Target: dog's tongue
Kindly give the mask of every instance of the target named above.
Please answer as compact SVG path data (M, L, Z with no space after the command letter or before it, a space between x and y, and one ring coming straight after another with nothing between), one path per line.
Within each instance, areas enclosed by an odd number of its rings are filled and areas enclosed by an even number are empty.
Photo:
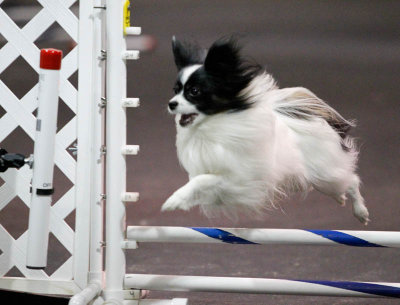
M187 126L192 123L197 115L196 113L192 113L190 114L182 114L180 119L179 124L183 127Z

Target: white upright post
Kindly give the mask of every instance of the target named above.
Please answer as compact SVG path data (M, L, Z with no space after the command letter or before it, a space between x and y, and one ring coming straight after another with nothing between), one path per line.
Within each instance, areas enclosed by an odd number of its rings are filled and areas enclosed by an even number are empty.
M44 269L47 264L48 236L49 236L49 220L52 195L54 191L53 184L54 155L55 139L57 124L58 97L59 95L59 83L62 55L61 50L51 49L42 49L40 55L39 89L38 96L38 109L34 149L34 160L33 167L32 190L29 218L27 256L26 264L29 269Z
M93 57L96 61L93 65L93 98L92 102L93 124L92 147L91 172L92 182L91 186L90 233L90 254L89 277L89 282L102 282L103 258L103 250L101 242L103 239L103 199L102 195L104 192L104 161L102 149L104 137L103 129L104 123L104 108L100 105L104 92L104 80L105 74L104 68L105 62L98 58L101 53L104 33L102 20L103 19L104 10L100 9L95 9L93 16ZM100 8L103 5L102 0L94 0L93 5Z
M106 129L106 143L107 147L106 158L106 248L106 283L104 295L106 300L123 301L123 284L126 267L125 253L121 246L124 239L124 233L126 228L125 217L125 207L120 195L126 190L126 168L125 155L121 154L121 149L126 143L126 114L125 109L122 105L122 101L126 96L126 65L122 55L126 48L125 40L123 34L123 8L125 1L121 0L106 0L106 33L107 37L106 50L107 61L106 86L107 90Z
M75 229L74 252L74 281L82 290L88 285L88 276L90 256L90 225L92 221L90 214L91 213L92 187L94 180L99 178L93 176L92 167L92 160L96 158L93 148L93 120L94 87L94 71L93 67L98 63L94 62L100 54L94 55L94 32L93 1L85 0L79 2L79 28L78 61L79 69L77 115L77 160L75 189L76 215Z

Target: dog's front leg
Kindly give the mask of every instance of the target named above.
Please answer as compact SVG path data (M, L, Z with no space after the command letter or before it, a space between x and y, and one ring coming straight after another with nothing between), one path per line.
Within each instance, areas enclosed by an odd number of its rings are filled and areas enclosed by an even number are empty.
M194 177L186 184L173 193L163 205L162 207L162 211L168 211L177 209L188 210L196 205L203 204L214 204L217 199L217 189L221 186L222 179L220 176L209 174L202 174Z

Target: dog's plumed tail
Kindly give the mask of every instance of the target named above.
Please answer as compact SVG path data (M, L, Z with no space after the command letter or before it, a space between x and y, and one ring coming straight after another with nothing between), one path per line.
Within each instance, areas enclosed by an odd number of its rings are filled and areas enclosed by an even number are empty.
M300 87L290 88L281 89L277 92L280 96L274 100L273 109L278 113L282 115L296 119L305 120L312 120L316 118L320 118L324 120L340 135L342 139L345 139L350 129L355 126L355 122L347 120L325 102L320 99L308 89Z

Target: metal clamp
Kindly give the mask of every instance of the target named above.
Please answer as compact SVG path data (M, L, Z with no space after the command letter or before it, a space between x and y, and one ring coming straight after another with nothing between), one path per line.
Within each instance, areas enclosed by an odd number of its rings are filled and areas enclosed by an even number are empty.
M105 97L101 97L101 101L98 105L99 107L103 109L104 108L106 107L107 103L107 99Z
M101 53L99 57L97 58L102 61L103 61L107 59L107 51L105 50L101 50Z

